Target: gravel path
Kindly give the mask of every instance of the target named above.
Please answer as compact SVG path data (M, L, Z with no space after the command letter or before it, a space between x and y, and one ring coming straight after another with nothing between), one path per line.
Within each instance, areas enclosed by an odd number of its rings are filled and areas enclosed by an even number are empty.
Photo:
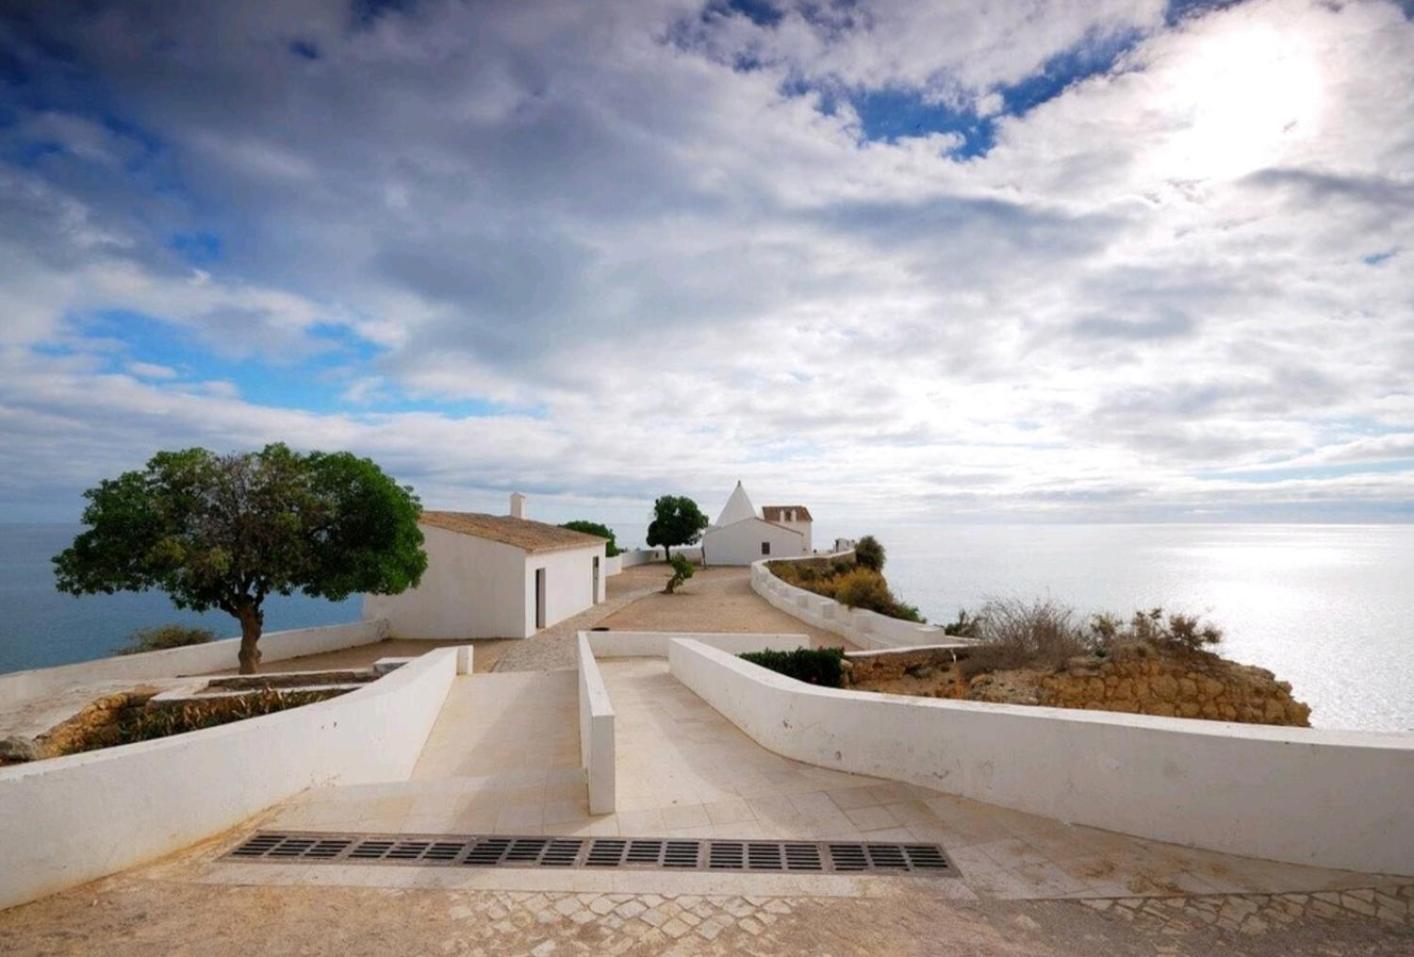
M499 656L492 670L499 672L556 670L576 667L575 641L577 633L603 623L606 618L647 595L661 590L667 578L662 566L657 566L657 572L646 571L656 567L649 565L635 567L607 580L608 600L573 617L541 631L529 638L494 642L488 651ZM476 654L482 653L482 644L478 644Z

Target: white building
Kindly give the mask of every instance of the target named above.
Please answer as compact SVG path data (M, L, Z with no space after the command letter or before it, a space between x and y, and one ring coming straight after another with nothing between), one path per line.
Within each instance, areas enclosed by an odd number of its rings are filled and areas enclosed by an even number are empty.
M605 598L605 539L523 518L524 496L512 495L510 516L444 511L425 511L419 520L429 564L418 587L396 595L366 595L362 617L388 619L393 637L414 639L523 638L585 610Z
M704 562L709 565L747 565L762 558L797 557L810 554L812 518L804 506L767 506L764 518L757 513L742 484L738 482L717 520L703 535Z

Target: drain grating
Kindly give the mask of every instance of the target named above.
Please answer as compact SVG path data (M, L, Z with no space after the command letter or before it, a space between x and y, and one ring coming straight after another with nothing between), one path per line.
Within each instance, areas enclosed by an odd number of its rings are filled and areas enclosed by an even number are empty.
M937 844L869 842L691 839L587 838L542 836L442 835L407 837L371 834L332 834L259 832L228 853L226 859L239 861L444 866L650 870L730 871L762 873L875 873L945 877L958 874L942 848Z

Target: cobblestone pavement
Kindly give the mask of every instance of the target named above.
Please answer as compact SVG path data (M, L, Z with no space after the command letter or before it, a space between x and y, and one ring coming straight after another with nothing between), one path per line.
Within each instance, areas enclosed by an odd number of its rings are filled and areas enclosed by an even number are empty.
M0 913L0 952L10 955L86 954L133 948L166 955L335 954L346 957L368 954L564 955L893 954L1005 955L1234 955L1256 957L1389 957L1414 953L1414 929L1409 918L1414 886L1365 889L1330 895L1229 895L1164 899L1130 898L1083 901L950 902L911 892L870 900L801 897L679 896L326 887L212 886L129 873Z
M661 591L666 576L641 574L635 575L626 572L609 578L607 600L579 614L541 631L529 638L507 642L494 668L496 672L557 670L576 667L576 636L579 631L591 628L628 605L656 591Z

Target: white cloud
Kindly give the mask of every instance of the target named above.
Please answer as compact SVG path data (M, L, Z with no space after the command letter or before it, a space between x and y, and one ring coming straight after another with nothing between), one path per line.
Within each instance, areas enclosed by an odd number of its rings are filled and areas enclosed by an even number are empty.
M164 145L148 152L72 113L60 81L29 124L71 145L30 168L0 166L1 254L0 499L31 502L43 487L77 488L182 441L228 448L275 440L373 453L439 505L496 505L510 486L616 509L674 487L710 498L740 477L844 513L941 517L990 514L1136 518L1204 510L1395 509L1411 501L1404 440L1414 422L1414 279L1398 258L1373 266L1365 258L1414 247L1414 32L1395 5L1287 2L1249 2L1165 28L1157 3L1110 3L1035 15L1031 4L874 4L829 26L793 13L768 30L739 17L699 20L693 6L420 5L354 30L337 5L119 8L56 26L117 105ZM904 87L998 111L997 86L1022 79L1060 52L1128 29L1145 35L1111 72L1081 82L1021 117L998 117L996 146L983 157L952 159L952 134L863 144L851 110L825 115L819 96L781 94L791 76L865 87ZM148 313L197 336L211 354L275 367L320 355L333 328L377 353L328 379L343 411L252 404L235 382L164 382L138 359L112 366L122 341L94 342L74 317L113 308ZM414 403L486 399L520 411L499 418L378 410L396 396ZM172 232L219 232L223 256L196 272L166 245ZM1259 482L1252 471L1344 464L1344 468ZM313 62L287 49L296 36L319 48ZM173 44L165 55L144 43L158 26ZM138 173L94 175L117 155ZM731 68L747 52L760 68Z

